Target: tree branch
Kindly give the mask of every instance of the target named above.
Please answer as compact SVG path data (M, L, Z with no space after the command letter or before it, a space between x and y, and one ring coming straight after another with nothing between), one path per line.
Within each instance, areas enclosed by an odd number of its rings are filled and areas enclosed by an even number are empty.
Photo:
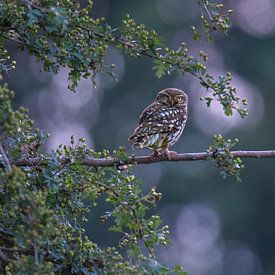
M5 168L6 166L7 170L11 171L12 170L11 165L6 153L4 148L2 144L1 143L0 141L0 154L1 154L4 161L4 164L3 164Z
M215 153L200 152L195 153L179 153L173 156L168 160L166 156L162 155L156 156L135 156L129 157L126 161L122 161L116 158L109 157L107 158L86 158L78 159L76 163L83 165L95 167L121 166L129 164L148 164L166 161L172 162L187 161L192 161L207 160L212 158L215 159ZM241 150L237 151L231 151L230 153L236 158L275 158L275 150L255 151L244 151ZM22 159L12 162L13 165L20 166L32 166L36 165L38 166L42 166L47 164L47 159L35 158ZM63 160L65 164L73 164L68 158L64 158Z

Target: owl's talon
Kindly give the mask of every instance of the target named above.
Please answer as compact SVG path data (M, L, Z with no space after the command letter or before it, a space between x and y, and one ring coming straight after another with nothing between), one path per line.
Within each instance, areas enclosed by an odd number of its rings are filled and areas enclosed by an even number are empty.
M163 153L165 157L169 160L171 160L172 157L178 154L176 153L178 152L173 151L169 151L169 149L167 148L165 149L164 149Z
M158 150L154 150L152 154L149 156L154 158L156 157L159 157L159 151Z

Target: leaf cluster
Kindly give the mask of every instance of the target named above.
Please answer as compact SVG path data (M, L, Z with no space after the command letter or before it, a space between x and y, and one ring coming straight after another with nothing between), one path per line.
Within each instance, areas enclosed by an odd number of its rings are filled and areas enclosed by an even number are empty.
M241 181L240 174L243 169L244 169L244 165L241 159L239 158L234 158L234 157L230 151L231 148L235 146L238 142L238 139L234 139L233 141L230 139L225 140L222 136L223 135L218 134L220 135L214 135L213 140L213 145L210 145L207 151L210 156L211 154L211 158L215 159L215 160L217 164L216 165L220 171L220 175L225 179L229 176L234 176L239 183Z
M200 7L201 12L200 19L201 27L202 31L198 30L195 26L192 26L193 36L193 40L197 40L201 39L204 34L206 35L209 42L213 42L214 38L212 34L213 31L219 31L227 35L229 30L233 26L231 21L230 16L234 11L230 9L225 9L223 4L212 0L197 0Z
M201 77L201 85L208 89L215 89L212 94L212 96L207 96L201 97L201 100L205 100L207 107L210 107L213 100L218 100L220 103L226 115L229 116L233 115L233 110L236 110L242 118L246 117L248 114L248 109L244 107L248 104L247 99L243 97L241 100L242 104L241 108L239 103L241 98L237 94L235 88L231 86L232 76L229 71L225 76L220 76L217 81L210 75L206 74L204 79Z

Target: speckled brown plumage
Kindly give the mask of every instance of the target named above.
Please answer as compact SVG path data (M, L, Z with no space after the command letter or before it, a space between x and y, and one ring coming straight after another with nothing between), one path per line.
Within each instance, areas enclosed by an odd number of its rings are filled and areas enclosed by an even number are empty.
M132 135L128 139L134 142L133 147L134 149L147 147L153 150L156 155L162 149L169 159L170 153L168 148L177 142L182 133L186 123L188 111L187 109L188 101L188 97L182 90L174 88L168 88L159 92L155 101L144 110L141 114L139 124Z

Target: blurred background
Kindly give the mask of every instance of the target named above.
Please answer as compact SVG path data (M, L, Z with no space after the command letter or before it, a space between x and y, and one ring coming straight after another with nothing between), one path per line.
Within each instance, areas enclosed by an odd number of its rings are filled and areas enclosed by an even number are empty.
M221 133L227 138L240 138L239 149L252 150L275 149L274 105L275 99L275 0L236 0L219 1L234 10L233 22L234 26L227 37L217 33L214 44L208 44L205 39L199 42L192 42L190 24L198 25L199 10L195 0L154 0L126 1L96 0L92 16L97 17L104 16L113 27L119 27L124 14L128 13L139 23L144 23L148 29L153 28L162 36L166 37L166 42L169 47L176 48L184 40L192 53L198 52L202 47L209 56L208 68L215 75L225 74L228 70L233 73L233 82L240 95L248 98L249 117L241 120L237 114L232 117L225 117L219 105L214 103L211 109L198 99L206 93L193 77L172 75L158 80L152 70L152 60L144 58L138 59L130 59L122 55L113 47L108 51L107 62L117 64L116 73L118 77L118 82L102 74L97 77L97 89L93 90L91 82L87 80L80 81L77 93L73 94L67 88L67 71L63 70L57 75L41 72L41 65L25 52L19 52L15 44L9 43L10 56L17 61L17 68L5 79L16 93L15 106L23 105L30 109L30 113L37 126L51 134L45 150L57 147L61 143L68 143L72 134L78 137L86 137L88 145L96 150L106 148L112 150L121 145L125 146L129 154L133 153L127 138L137 124L139 115L143 108L153 101L158 91L168 87L176 87L185 90L190 99L188 123L180 140L173 149L179 152L191 152L204 151L211 144L213 135ZM163 163L139 166L133 172L143 181L145 191L154 185L164 195L157 209L163 219L170 227L172 241L170 245L158 251L159 256L167 265L182 264L190 275L270 275L275 273L275 159L244 160L246 167L242 175L242 184L237 184L234 178L223 180L219 175L214 162L195 162ZM114 243L114 235L98 224L97 213L90 219L86 232L103 247ZM104 209L99 209L99 216Z

